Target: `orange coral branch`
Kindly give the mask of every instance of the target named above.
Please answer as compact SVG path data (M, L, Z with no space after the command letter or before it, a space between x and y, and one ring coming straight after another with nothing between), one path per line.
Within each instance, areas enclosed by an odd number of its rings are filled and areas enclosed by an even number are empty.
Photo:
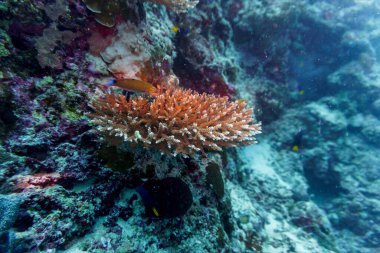
M252 144L256 142L254 136L261 132L261 124L253 124L252 108L247 108L245 102L230 102L228 98L205 94L200 94L194 91L165 86L157 88L157 92L152 99L140 96L127 100L125 96L116 94L112 92L103 94L99 99L95 99L89 104L95 111L91 114L92 122L98 126L98 130L110 136L116 136L126 141L140 143L147 147L155 147L165 153L190 155L207 150L221 151L223 147Z

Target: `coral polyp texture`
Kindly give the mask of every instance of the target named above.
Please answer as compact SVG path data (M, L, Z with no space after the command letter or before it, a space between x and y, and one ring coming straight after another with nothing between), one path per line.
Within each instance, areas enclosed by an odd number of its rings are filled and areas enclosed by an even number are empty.
M153 3L162 4L166 6L170 9L178 13L182 13L186 12L190 9L195 7L198 3L200 1L196 0L148 0L148 1Z
M203 153L208 150L222 151L222 147L228 147L255 143L254 136L261 132L261 125L253 123L253 108L247 108L245 103L240 101L232 102L226 97L222 97L206 94L201 94L191 90L164 86L158 87L156 95L152 98L140 96L128 99L123 95L112 92L105 92L98 98L93 99L90 105L96 111L91 114L92 122L97 125L98 130L109 136L116 136L128 142L140 143L146 147L154 147L159 149L162 153L173 154L193 155L198 152Z

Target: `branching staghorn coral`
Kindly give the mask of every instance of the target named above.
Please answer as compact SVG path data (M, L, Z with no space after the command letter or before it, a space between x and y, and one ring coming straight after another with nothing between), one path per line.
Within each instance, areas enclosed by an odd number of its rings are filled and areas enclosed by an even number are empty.
M110 137L117 137L124 141L140 143L146 148L153 147L159 149L162 153L190 155L200 152L204 154L206 150L222 151L222 147L228 147L256 143L254 136L262 131L260 123L254 125L252 116L253 110L246 107L245 103L240 101L232 102L226 97L221 97L205 94L200 94L191 90L171 87L158 87L156 93L152 98L139 96L128 99L124 96L110 92L102 92L99 98L92 99L90 106L95 110L90 116L99 131Z

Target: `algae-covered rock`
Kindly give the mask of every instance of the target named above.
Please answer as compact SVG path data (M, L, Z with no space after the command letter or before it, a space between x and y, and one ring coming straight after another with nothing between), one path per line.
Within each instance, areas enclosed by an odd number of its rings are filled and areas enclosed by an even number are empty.
M6 57L10 55L12 53L9 50L11 46L12 46L10 37L7 34L4 30L0 29L0 58Z
M121 172L125 171L134 166L134 154L130 152L123 150L122 149L115 146L103 146L99 151L99 156L106 162L106 166L116 171L121 171Z
M146 182L137 189L142 199L145 206L146 212L149 216L160 218L172 218L184 215L188 210L191 206L193 202L193 197L188 185L180 179L172 177L170 177L160 180L150 180Z
M224 190L225 192L224 186L224 182L220 166L217 164L213 162L212 162L206 166L206 181L210 186L218 197L218 198L222 198L224 195Z
M1 1L0 4L0 12L6 12L8 9L8 2L6 1Z
M19 206L21 199L19 196L10 196L0 195L0 232L8 229L12 226L17 214Z

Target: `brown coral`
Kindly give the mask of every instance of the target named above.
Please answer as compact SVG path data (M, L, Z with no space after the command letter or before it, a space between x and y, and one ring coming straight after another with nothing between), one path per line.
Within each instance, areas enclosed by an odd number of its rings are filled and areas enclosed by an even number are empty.
M89 0L83 0L83 1L86 5L86 6L90 11L94 13L95 19L98 23L107 27L113 27L115 24L115 16L119 14L124 10L124 6L121 6L121 5L120 1L111 1Z
M92 122L98 125L98 130L109 136L115 136L125 141L140 143L147 147L156 147L164 153L190 155L207 150L221 151L223 147L252 144L256 142L254 136L261 132L261 124L253 124L252 109L246 107L245 103L240 101L232 102L226 97L221 97L205 94L200 94L194 91L171 87L159 88L156 95L152 98L140 96L130 99L112 92L105 92L100 97L93 100L90 105L95 111L91 114Z

